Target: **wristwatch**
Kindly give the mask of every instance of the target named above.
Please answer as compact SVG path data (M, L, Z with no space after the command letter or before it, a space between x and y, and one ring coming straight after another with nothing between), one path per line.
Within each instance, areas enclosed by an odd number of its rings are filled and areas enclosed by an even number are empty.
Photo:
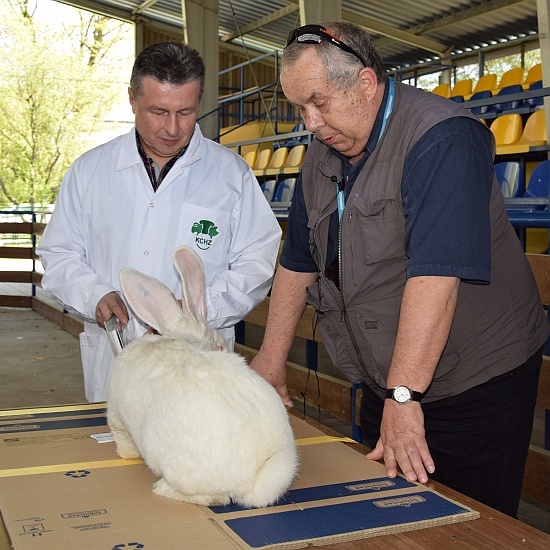
M420 392L414 391L405 386L397 386L392 388L386 389L385 397L390 398L401 404L410 402L414 401L419 403L424 395Z

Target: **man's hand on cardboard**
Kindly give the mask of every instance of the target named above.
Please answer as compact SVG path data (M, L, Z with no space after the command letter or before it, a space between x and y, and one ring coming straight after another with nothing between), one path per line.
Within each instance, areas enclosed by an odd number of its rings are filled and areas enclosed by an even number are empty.
M388 477L395 478L399 467L408 481L414 482L427 483L429 474L435 472L435 466L425 438L424 425L424 417L420 403L413 402L401 404L386 398L380 430L380 437L374 450L366 455L368 459L375 460L383 459Z

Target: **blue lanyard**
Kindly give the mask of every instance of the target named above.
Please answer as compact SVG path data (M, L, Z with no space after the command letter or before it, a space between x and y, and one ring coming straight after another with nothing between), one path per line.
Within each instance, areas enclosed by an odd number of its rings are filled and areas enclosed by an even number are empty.
M388 77L388 95L381 128L376 145L378 144L384 132L388 119L392 112L395 100L395 84L391 77ZM338 210L338 216L340 222L345 206L345 192L344 188L340 189L339 182L336 181L337 202Z

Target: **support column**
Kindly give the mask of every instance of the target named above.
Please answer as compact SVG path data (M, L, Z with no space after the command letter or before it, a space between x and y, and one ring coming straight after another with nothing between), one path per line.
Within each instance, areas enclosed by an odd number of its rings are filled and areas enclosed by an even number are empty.
M550 30L549 26L550 0L537 0L537 13L538 21L539 41L541 56L542 67L543 85L545 87L550 85ZM550 129L550 98L545 96L544 101L546 126L547 130Z
M341 0L299 0L300 21L300 25L321 23L327 21L342 21L341 8Z
M135 23L135 58L144 48L144 25L140 18Z
M182 9L184 41L200 53L206 66L205 92L201 104L201 113L206 114L218 108L219 85L219 61L218 12L219 4L218 0L182 0ZM206 137L215 138L218 134L218 124L217 113L213 113L200 121L201 130Z

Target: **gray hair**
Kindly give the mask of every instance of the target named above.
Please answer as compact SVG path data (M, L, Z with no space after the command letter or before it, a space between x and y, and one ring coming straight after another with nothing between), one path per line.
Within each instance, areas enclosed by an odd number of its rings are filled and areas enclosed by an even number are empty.
M355 85L359 71L363 68L360 60L352 54L344 51L327 41L322 40L319 44L306 44L295 41L284 49L281 60L281 74L288 67L294 64L302 54L305 48L315 48L327 71L330 80L340 89L347 90ZM329 32L351 48L364 59L368 67L372 68L376 74L378 83L385 81L387 74L383 63L378 53L374 48L368 33L358 26L347 22L328 22L320 24Z
M135 95L139 96L142 90L142 81L144 77L149 76L160 82L178 86L198 80L200 85L199 101L204 94L205 72L205 65L198 51L180 42L160 42L152 44L141 51L134 61L130 82L130 87Z

